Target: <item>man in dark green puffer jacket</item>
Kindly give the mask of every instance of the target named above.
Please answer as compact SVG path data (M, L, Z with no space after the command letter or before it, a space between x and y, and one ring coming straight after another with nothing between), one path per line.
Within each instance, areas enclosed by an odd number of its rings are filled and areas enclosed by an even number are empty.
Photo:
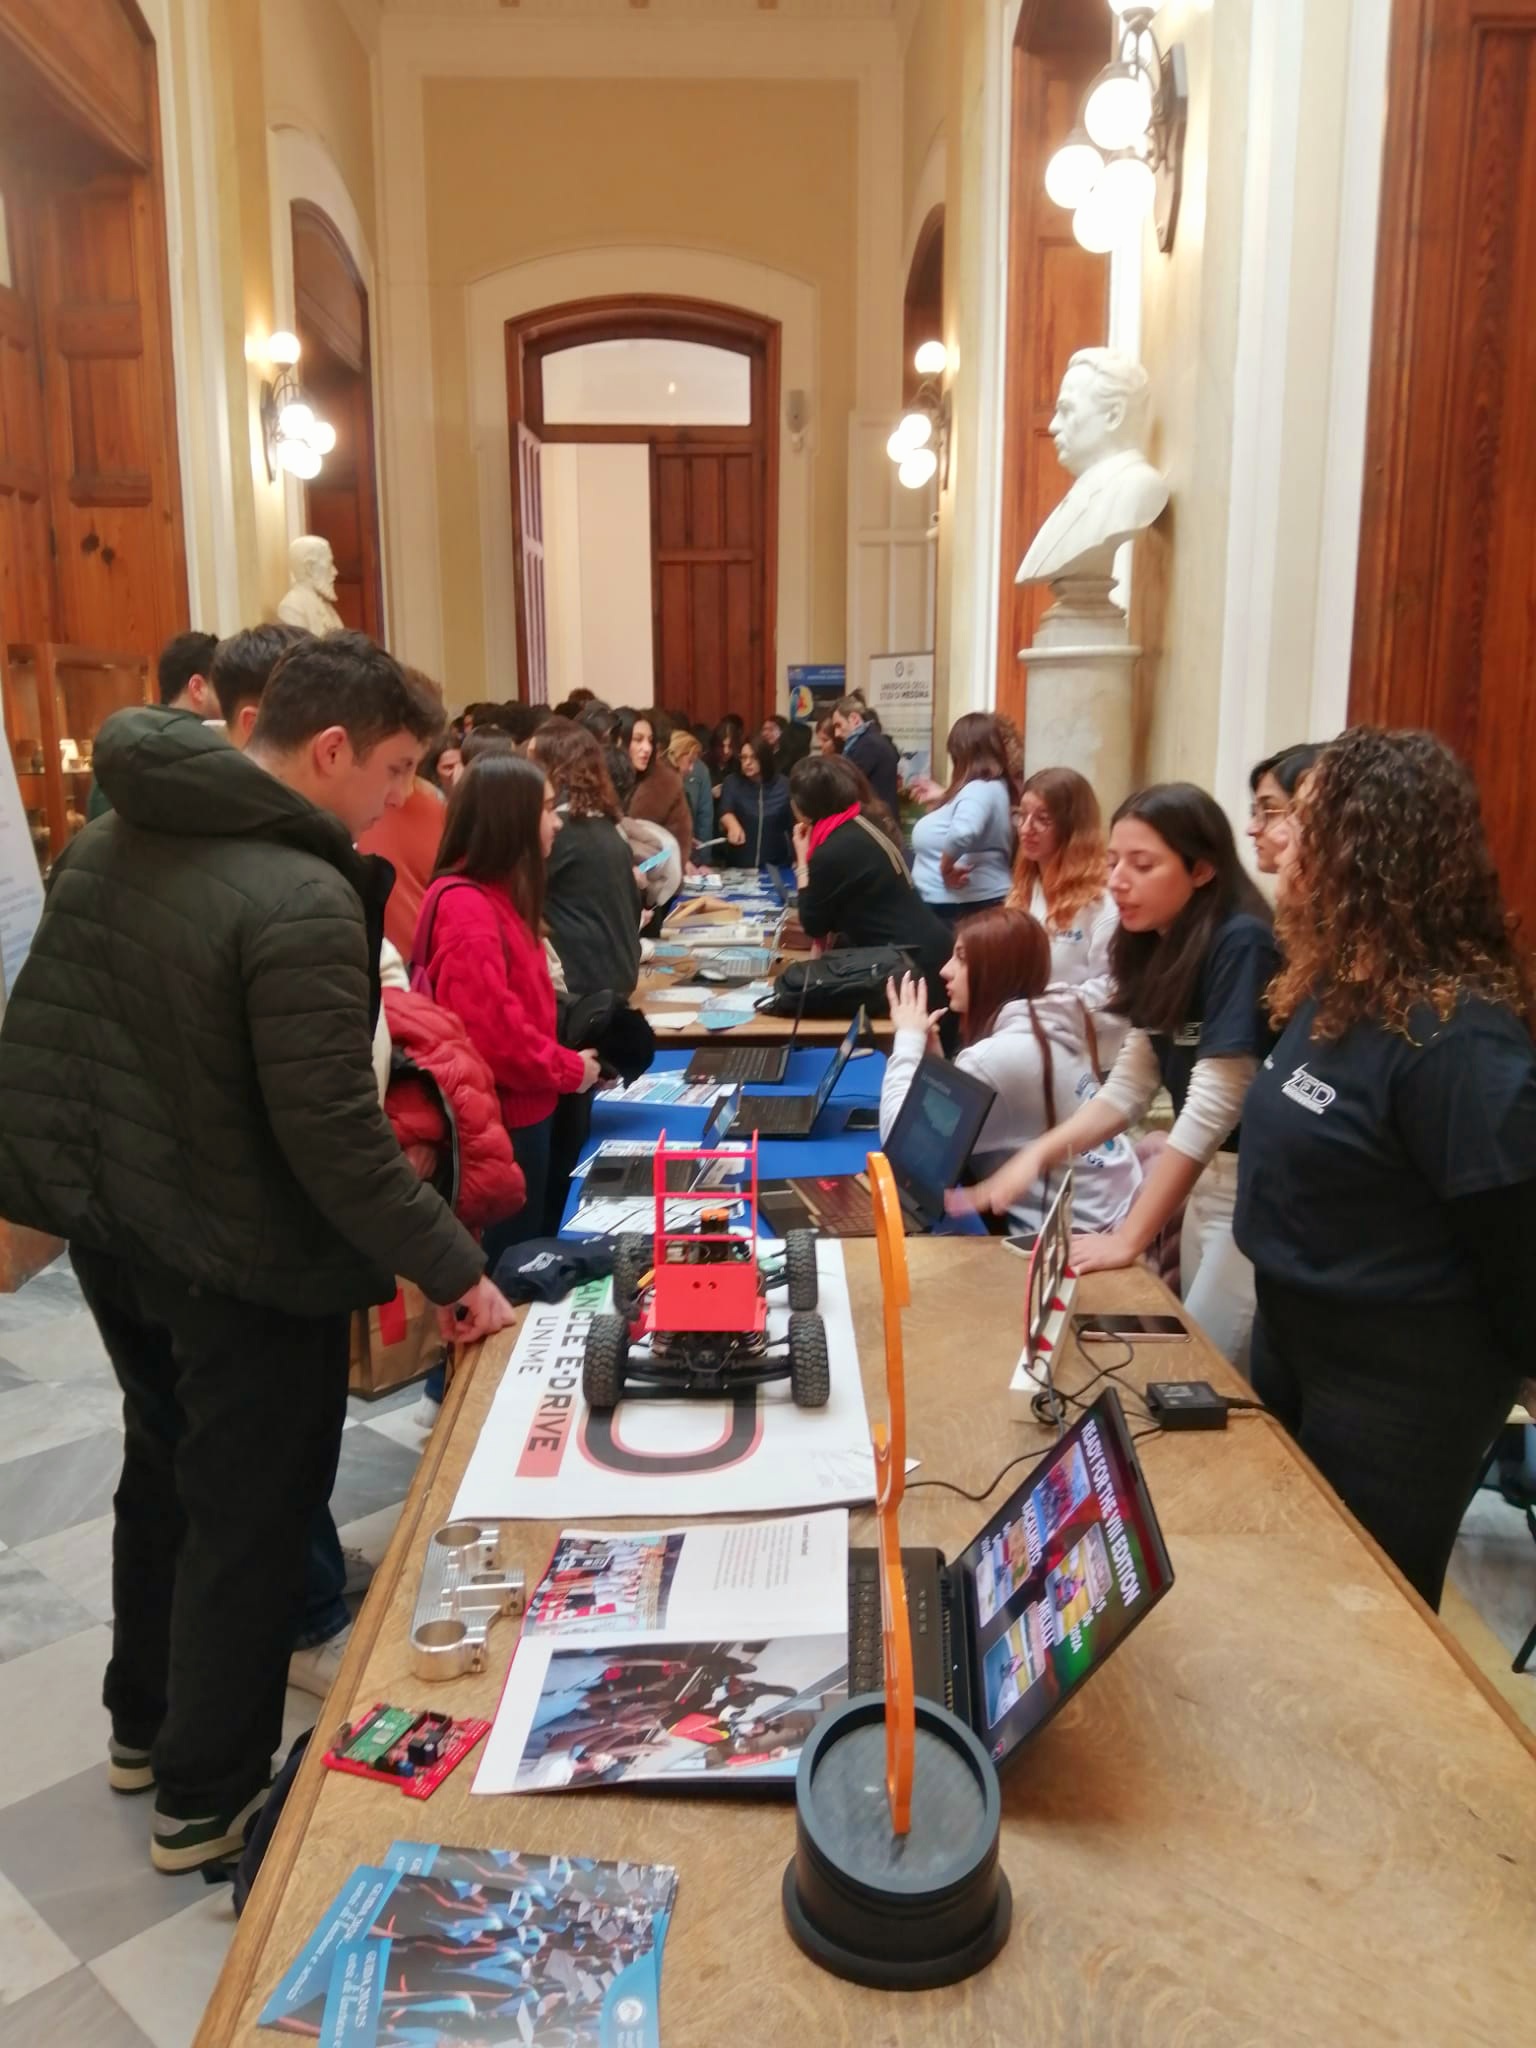
M440 713L366 637L343 633L297 645L275 668L244 755L199 721L154 707L121 712L101 730L94 762L113 812L77 835L53 869L44 916L0 1027L0 1215L63 1236L124 1392L126 1441L114 1536L114 1643L104 1694L113 1722L108 1776L120 1790L157 1788L150 1854L162 1869L186 1869L229 1853L269 1780L313 1517L329 1496L345 1413L349 1312L392 1296L397 1273L415 1281L464 1337L506 1326L511 1311L487 1279L478 1247L403 1157L378 1102L370 1057L387 868L355 853L353 839L406 794Z

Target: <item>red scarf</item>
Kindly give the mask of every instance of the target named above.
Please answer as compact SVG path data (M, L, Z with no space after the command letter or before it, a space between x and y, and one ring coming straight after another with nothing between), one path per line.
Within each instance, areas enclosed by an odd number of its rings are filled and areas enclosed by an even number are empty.
M840 826L860 816L860 806L856 804L841 813L825 818L812 827L809 841L808 858Z

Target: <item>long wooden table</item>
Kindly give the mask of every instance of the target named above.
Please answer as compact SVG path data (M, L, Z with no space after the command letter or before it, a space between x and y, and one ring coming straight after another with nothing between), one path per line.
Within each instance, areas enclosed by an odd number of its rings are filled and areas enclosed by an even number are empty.
M1016 1897L1013 1936L1000 1958L970 1984L904 1998L855 1988L819 1973L790 1942L778 1890L795 1831L788 1802L600 1792L475 1799L468 1764L424 1807L306 1760L198 2036L199 2048L260 2041L254 2017L346 1875L397 1836L674 1863L682 1880L662 1973L662 2033L668 2048L764 2048L773 2043L1108 2048L1239 2048L1308 2042L1322 2048L1501 2048L1527 2025L1536 1910L1536 1745L1268 1416L1244 1411L1220 1434L1155 1437L1138 1446L1177 1575L1167 1599L1003 1778L1003 1857ZM912 1476L982 1487L1008 1456L1049 1445L1049 1433L1011 1419L1005 1389L1017 1350L1024 1267L993 1240L915 1240L907 1346ZM432 1689L411 1677L405 1650L424 1538L447 1517L469 1451L512 1346L503 1337L452 1388L321 1725L379 1698L492 1714L511 1645L503 1641L483 1676ZM955 1554L1006 1497L1017 1473L980 1505L909 1483L903 1538ZM878 1400L880 1295L873 1245L845 1246L867 1389ZM1230 1394L1243 1385L1201 1339L1188 1346L1142 1346L1126 1381L1202 1375ZM1084 1281L1079 1308L1167 1308L1160 1286L1138 1271ZM518 1547L531 1584L548 1556L553 1525L524 1524ZM1097 1368L1067 1352L1060 1381L1076 1387ZM854 1540L872 1541L871 1516L858 1514Z
M681 985L682 977L648 970L642 974L636 993L636 1004L657 1030L659 1044L686 1047L751 1042L786 1043L795 1029L794 1016L753 1015L749 1020L726 1031L710 1030L695 1021L680 1029L670 1028L678 1014L687 1015L712 996L727 993L722 989L700 987L697 1002L657 1001L657 990ZM835 1045L846 1032L850 1018L844 1017L803 1017L795 1041L810 1046ZM875 1040L886 1044L893 1035L889 1018L870 1018L870 1030ZM782 955L775 963L775 974L787 963Z

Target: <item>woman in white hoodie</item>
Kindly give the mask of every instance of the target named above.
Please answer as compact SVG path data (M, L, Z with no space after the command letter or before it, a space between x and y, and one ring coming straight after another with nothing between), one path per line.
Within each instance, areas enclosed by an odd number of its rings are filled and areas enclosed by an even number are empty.
M1071 768L1051 767L1037 771L1025 781L1017 810L1018 849L1009 904L1030 913L1045 927L1051 947L1053 981L1076 989L1096 1021L1099 1062L1106 1072L1112 1065L1126 1034L1126 1022L1106 1008L1114 984L1108 953L1120 917L1108 891L1108 852L1098 799L1087 779Z
M976 1172L988 1175L1021 1146L1028 1146L1095 1096L1100 1080L1091 1048L1091 1029L1080 991L1051 982L1052 945L1040 922L1020 909L1000 907L978 913L959 925L952 957L942 973L952 1012L960 1019L959 1067L992 1087L997 1095L971 1156ZM1072 1220L1079 1231L1113 1231L1127 1214L1141 1185L1141 1170L1131 1145L1120 1135L1077 1156ZM880 1102L880 1136L886 1140L925 1052L937 1052L936 1026L942 1013L929 1013L922 984L909 976L887 986L894 1034ZM1051 1193L1048 1174L1018 1196L1007 1212L1018 1230L1038 1230Z

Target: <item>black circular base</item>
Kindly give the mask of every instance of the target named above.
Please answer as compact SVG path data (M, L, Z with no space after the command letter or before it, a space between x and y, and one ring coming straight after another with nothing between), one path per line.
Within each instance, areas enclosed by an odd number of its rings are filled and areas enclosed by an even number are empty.
M999 1861L1000 1801L995 1770L973 1731L933 1702L917 1700L911 1830L904 1838L893 1835L885 1790L884 1696L872 1693L855 1699L820 1722L803 1752L797 1779L797 1850L784 1875L782 1895L787 1925L798 1946L820 1966L845 1979L877 1988L918 1990L957 1982L985 1967L1004 1945L1011 1928L1011 1891Z

